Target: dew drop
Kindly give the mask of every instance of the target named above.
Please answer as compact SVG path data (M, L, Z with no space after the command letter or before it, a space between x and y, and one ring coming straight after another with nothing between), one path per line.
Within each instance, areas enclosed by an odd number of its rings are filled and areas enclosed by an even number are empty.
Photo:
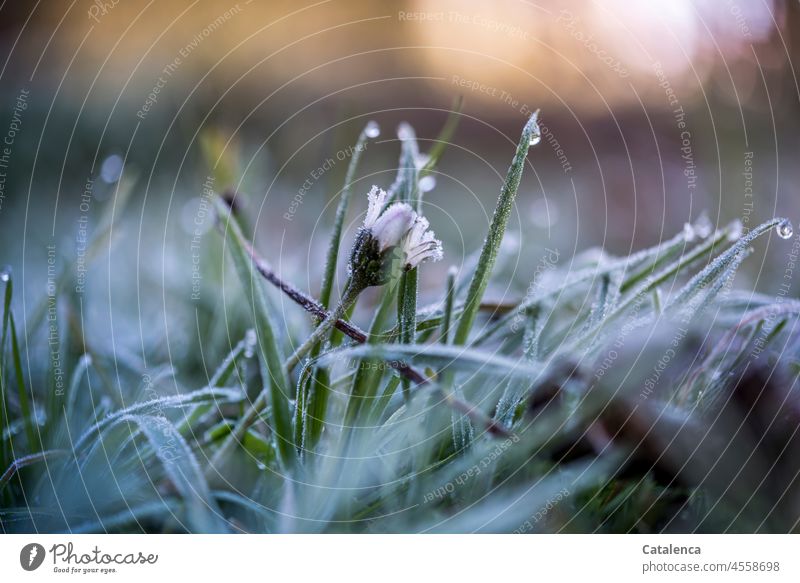
M247 329L245 336L245 350L244 357L251 360L254 356L254 350L257 342L257 338L256 333L254 329Z
M123 170L123 161L122 157L116 154L113 154L105 159L102 164L100 174L103 181L109 184L115 184L119 179Z
M537 133L531 136L529 142L529 146L534 146L540 143L541 141L541 135Z
M703 212L694 223L694 229L696 233L700 238L704 239L710 236L714 229L713 225L707 213Z
M696 236L696 232L694 227L690 223L686 222L683 227L683 231L684 239L688 242L692 242Z
M398 126L397 132L398 138L402 141L413 139L415 138L415 134L413 129L408 123L404 122Z
M425 176L419 180L419 188L421 192L426 193L432 191L436 186L436 177L428 175L430 176Z
M364 132L367 137L372 139L377 138L380 134L380 128L376 121L369 121L365 127Z
M793 228L792 223L788 220L782 220L776 227L776 231L779 237L783 239L790 239L793 235Z
M426 167L430 161L430 155L421 153L416 156L415 161L416 166L420 170Z
M727 237L730 242L734 242L738 240L742 236L744 232L744 228L740 220L737 219L731 223L728 227L729 232Z
M11 267L7 265L0 269L0 281L4 282L5 283L9 281L10 281L11 275Z

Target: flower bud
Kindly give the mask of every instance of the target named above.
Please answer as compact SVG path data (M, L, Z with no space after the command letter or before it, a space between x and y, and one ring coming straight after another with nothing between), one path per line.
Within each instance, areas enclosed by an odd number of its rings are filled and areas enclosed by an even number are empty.
M438 260L442 258L441 242L435 239L433 232L428 230L429 224L426 218L420 216L406 203L395 203L385 208L388 197L387 193L374 185L368 196L369 206L363 225L359 231L351 254L349 266L351 279L354 285L363 289L367 287L383 285L388 282L395 267L401 267L407 270L413 269L426 260Z

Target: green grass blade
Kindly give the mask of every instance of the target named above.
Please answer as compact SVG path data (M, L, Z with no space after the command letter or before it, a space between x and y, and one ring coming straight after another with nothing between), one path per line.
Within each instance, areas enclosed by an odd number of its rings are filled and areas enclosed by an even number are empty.
M70 453L66 450L47 450L16 459L6 470L0 477L0 490L2 490L21 469L43 462L65 456Z
M34 453L41 450L41 446L35 420L35 413L30 407L28 396L22 365L21 355L17 339L17 334L14 316L12 312L9 316L9 328L14 372L17 386L17 393L20 407L21 415L23 419L29 453Z
M13 291L12 277L8 268L3 268L2 273L6 286L4 296L2 326L2 337L0 340L0 438L10 427L10 419L7 408L6 389L6 347L10 316L10 308ZM9 463L11 456L8 445L5 439L0 439L0 467L4 467Z
M337 209L327 253L320 296L319 300L325 309L329 308L341 243L344 223L348 210L352 192L352 186L361 156L366 146L367 141L377 125L371 120L360 133L351 157L347 170L344 184Z
M76 456L82 454L82 450L87 446L92 438L123 417L139 415L150 415L160 412L173 409L180 409L207 402L223 404L241 402L244 398L243 391L226 388L204 388L186 394L161 397L134 404L124 409L112 413L93 425L83 433L75 443L73 447Z
M457 268L453 265L448 272L445 297L445 303L441 323L440 342L445 345L449 344L450 334L453 317L454 306L456 290L456 286Z
M265 371L267 375L263 380L266 386L262 395L251 408L254 413L242 419L230 439L241 439L257 415L257 406L262 407L268 402L271 406L271 422L281 462L287 467L294 465L295 456L293 431L289 404L290 394L290 386L276 337L275 328L271 320L266 297L261 279L246 249L245 240L240 228L223 201L216 199L215 204L235 268L246 294L255 319L259 350Z
M120 423L129 421L137 425L148 441L153 451L163 466L165 473L180 495L186 506L188 525L193 533L221 533L227 531L219 510L210 495L210 490L194 454L186 441L180 434L173 424L164 417L145 415L134 415L121 418Z
M705 268L691 279L670 301L665 309L668 310L673 307L682 305L695 295L709 286L722 275L724 275L728 267L759 237L770 231L787 219L775 218L756 227L740 238L727 250L716 258Z
M345 425L350 426L356 423L369 401L375 396L379 386L380 379L383 375L380 365L381 361L359 361L359 368L355 376L348 401L345 417ZM373 345L388 341L380 333L395 301L400 284L400 280L393 280L385 288L381 302L371 324L367 343ZM374 368L364 364L377 364Z
M70 527L70 534L86 534L115 532L133 524L140 524L148 519L157 519L166 515L171 516L178 512L179 500L172 498L163 498L162 500L134 505L123 511L110 515L104 516L94 520L78 523Z
M371 120L361 131L347 169L344 186L339 201L327 254L320 297L320 303L326 310L330 305L333 285L338 262L344 223L347 213L352 192L352 186L361 156L368 139L375 136L379 126ZM325 370L315 371L307 390L297 395L297 403L295 429L295 443L312 449L319 438L329 396L330 380ZM311 360L317 359L323 346L319 343L312 351L310 355ZM343 337L335 328L331 333L332 342L339 343ZM348 312L348 316L354 308L354 304ZM298 385L299 389L308 385ZM298 439L302 434L303 440ZM306 416L310 414L310 419ZM305 424L310 421L310 425Z
M448 144L450 143L459 123L463 102L463 96L458 96L454 101L449 114L439 134L435 139L428 153L429 158L425 165L420 171L420 177L428 175L435 169Z
M506 177L481 255L467 294L464 311L460 318L453 344L460 345L466 344L482 299L489 281L515 200L531 140L539 135L539 128L537 122L538 110L530 118L524 127L515 155Z
M532 381L546 374L547 368L541 363L528 363L516 359L458 346L436 344L426 345L424 352L417 345L388 344L365 344L333 351L321 357L318 362L322 366L332 365L350 359L369 359L399 363L400 368L416 363L425 364L443 370L456 370L460 372L471 372L495 376L502 375L506 378L518 377L528 378Z
M398 129L398 136L401 141L401 154L399 163L400 183L398 189L399 201L409 203L418 213L422 213L422 196L418 185L419 177L418 161L419 157L419 148L413 128L408 123L402 123ZM414 344L416 339L417 323L418 282L419 274L417 268L401 274L398 305L398 323L400 334L399 342L406 344ZM409 396L410 382L404 378L402 382L404 395Z

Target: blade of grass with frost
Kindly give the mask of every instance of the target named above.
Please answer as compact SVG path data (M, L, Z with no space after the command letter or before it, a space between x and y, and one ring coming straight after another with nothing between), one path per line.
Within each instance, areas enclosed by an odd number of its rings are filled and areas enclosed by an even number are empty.
M693 277L666 306L666 310L685 304L690 298L704 289L724 273L729 265L735 262L737 257L756 239L787 221L783 218L774 218L754 228L735 242L730 248L715 259L704 269Z
M519 360L459 346L435 344L426 345L424 351L417 345L389 344L363 344L338 350L322 356L319 361L320 366L328 366L345 359L360 359L365 358L399 363L401 368L409 366L413 363L422 363L440 367L444 370L457 368L461 372L475 372L488 375L503 375L508 378L517 377L536 379L548 371L544 363L527 364Z
M691 317L695 317L701 314L713 304L724 287L731 283L744 260L752 253L752 249L745 248L735 255L729 265L712 284L710 289L704 295L699 305L695 305L697 301L690 301L688 305L682 308L689 311Z
M399 201L409 203L418 214L422 214L422 196L418 184L419 177L418 168L419 150L415 133L409 124L402 123L398 129L398 136L401 141L401 153L399 165L401 180L398 190ZM418 269L414 268L401 275L398 297L398 323L400 336L399 341L405 344L414 344L417 330ZM408 379L402 379L403 394L408 398L410 391L410 383Z
M401 153L399 163L399 174L398 197L399 201L408 203L418 214L422 215L422 194L418 186L419 176L418 164L420 153L415 133L412 127L404 122L398 127L398 136L401 142ZM416 319L416 286L414 290L414 315L406 314L405 306L401 306L401 329L405 326L404 321L407 317L411 317L414 323ZM407 274L403 274L402 278L403 282L407 282L411 273L416 274L416 268ZM401 284L400 297L404 296L408 287ZM406 335L401 333L401 337Z
M532 484L512 489L503 489L473 505L469 509L443 521L428 526L423 532L445 533L452 532L493 533L511 532L523 527L525 523L537 509L545 508L561 492L567 491L573 496L593 486L606 483L618 468L619 460L608 458L588 462L580 461L574 462L537 480Z
M137 415L152 415L164 410L179 409L206 402L218 402L224 404L241 402L245 397L242 391L225 388L204 388L186 394L162 397L135 404L110 414L94 424L83 433L74 444L72 449L76 456L80 455L84 447L99 433L122 418Z
M374 372L370 367L363 367L363 363L359 368L354 379L350 395L348 399L345 416L345 427L353 426L360 417L365 405L371 398L375 397L379 388L379 382L383 374L382 370L378 371L379 365ZM381 336L381 331L397 296L397 292L401 284L401 280L397 279L392 282L384 289L381 303L372 321L367 344L375 345L386 340Z
M714 229L704 212L699 219L692 225L686 224L683 231L668 241L651 249L638 252L625 258L630 262L632 268L639 268L626 278L620 287L620 291L624 293L633 287L680 252L685 253L688 245L698 236L701 242L715 233ZM652 259L648 262L642 261L642 259Z
M454 298L461 296L467 289L477 269L481 253L481 248L470 254L464 261L460 272L461 276L457 280L454 292ZM441 318L444 313L439 303L420 308L417 314L417 326L418 332L427 332L439 328L441 324ZM507 236L502 242L496 263L496 267L503 267L518 250L517 244L509 241ZM463 304L459 302L455 304L452 316L454 318L459 317L463 312ZM385 337L399 337L399 326L383 332ZM479 310L489 307L481 304ZM418 339L417 343L422 343L424 339Z
M443 153L450 142L458 126L463 103L463 96L458 96L454 101L447 118L439 134L435 139L428 153L428 160L424 166L420 171L420 178L430 174L437 165Z
M251 358L251 354L256 347L256 338L254 330L248 330L244 337L225 358L209 380L208 387L213 388L220 388L226 385L237 369L238 362L244 358ZM178 431L183 435L190 431L194 425L214 409L215 403L205 403L194 407L186 414L178 427ZM244 382L239 383L243 386Z
M327 254L319 302L325 309L329 308L334 279L338 262L343 228L351 197L353 183L360 159L368 139L377 137L380 132L377 122L369 121L360 133L348 166L342 191L337 209ZM308 440L303 439L303 447L313 447L319 437L320 424L314 423L308 428L310 433L306 434L306 421L303 417L309 412L315 420L317 414L324 414L327 407L330 388L330 380L326 370L316 370L307 390L297 395L297 407L295 429L295 440L299 445L298 434L304 435ZM323 343L319 343L309 354L312 361L319 356ZM340 335L335 329L331 333L332 338Z
M225 237L239 278L247 296L257 324L256 328L259 349L268 377L262 379L266 385L258 397L241 419L235 429L214 457L214 462L220 462L226 459L238 440L242 439L245 433L269 402L271 408L271 428L274 433L280 460L287 468L293 466L295 461L294 438L289 404L290 386L282 356L276 341L275 329L271 320L261 279L246 248L244 237L229 208L225 203L215 198L215 207L226 234L231 236Z
M423 343L427 338L427 334L441 327L441 318L444 312L441 307L441 302L420 308L417 313L417 330L419 334L416 343ZM478 249L467 257L457 279L456 286L454 292L454 298L461 296L467 289L477 268L478 263L482 249ZM517 243L511 243L507 236L502 242L496 263L496 268L504 267L518 249ZM399 337L399 325L383 332L383 336L389 339ZM454 320L463 313L464 304L456 301L452 316ZM497 311L497 306L481 303L478 309ZM450 331L453 332L451 321ZM513 308L508 311L513 312Z
M147 415L134 415L122 418L119 422L129 422L135 424L146 437L169 479L177 490L186 505L189 531L199 533L217 533L228 532L221 518L221 513L211 498L210 491L196 458L185 440L166 418Z
M428 154L429 158L419 172L420 177L430 174L435 168L457 127L463 101L460 97L455 100L453 109L451 110L445 123L441 131L433 141L434 143ZM399 191L403 181L403 168L399 167L394 181L390 186L388 190L388 204L398 201Z
M229 491L220 490L212 492L212 497L219 502L236 506L247 512L248 518L257 517L261 522L255 528L251 528L249 532L256 532L269 533L273 531L269 526L275 520L277 513L275 510L266 507L248 498Z
M165 515L172 516L179 512L180 501L172 498L162 498L162 500L134 505L123 511L109 516L98 517L98 520L78 523L69 526L70 534L85 534L112 533L119 529L134 524L139 525L148 519L157 519Z
M75 419L77 415L76 406L77 408L77 399L81 392L80 390L82 379L89 374L92 364L91 356L84 354L80 358L74 370L70 380L68 396L65 411L65 416L68 421Z
M331 296L338 260L344 223L348 210L352 192L352 186L361 156L368 139L376 137L380 131L376 122L370 120L360 133L351 157L347 170L344 184L336 212L333 229L331 236L327 253L319 302L325 309L329 309Z
M507 384L504 392L496 407L495 419L510 428L513 423L515 410L525 393L529 383L522 379L510 379ZM537 310L529 315L526 322L526 328L523 342L524 358L527 363L535 364L539 356L539 340L544 324L543 319Z
M441 323L440 342L445 345L449 344L451 328L452 323L456 290L456 286L457 268L453 265L448 272L445 297L445 303Z
M58 428L58 424L54 422L66 405L65 395L62 387L58 388L57 381L60 373L59 369L62 365L61 357L68 348L68 340L62 332L61 326L58 317L48 323L48 342L51 346L51 351L59 351L58 358L48 358L47 385L44 395L39 396L40 405L38 409L43 412L45 422L40 424L38 436L43 449L57 446L52 439L53 434ZM53 309L57 310L61 302L58 291L54 291L48 300L51 304Z
M3 490L10 481L21 469L50 460L65 456L70 453L66 450L47 450L16 459L5 471L0 477L0 490Z
M209 380L208 386L212 388L221 387L225 386L231 378L237 369L237 365L242 358L248 359L252 357L252 353L256 347L257 343L257 339L254 330L248 330L243 338L223 360Z
M524 127L515 155L506 177L481 255L466 298L464 310L455 333L454 344L461 345L467 343L480 304L488 284L515 200L521 179L529 147L539 138L540 132L537 121L538 117L538 110L533 113Z
M588 343L593 343L598 339L597 335L609 327L610 323L627 314L632 307L648 298L652 291L656 289L671 278L675 278L702 258L713 254L719 245L728 240L734 228L732 225L720 231L716 232L714 236L692 249L690 253L683 255L656 274L648 276L636 289L628 292L615 308L598 324L571 341L571 350Z
M9 313L9 332L12 354L12 360L17 387L17 392L20 408L25 430L27 441L28 453L34 453L41 450L41 444L39 440L38 425L36 423L35 412L31 407L29 403L27 390L22 365L21 355L17 339L17 332L13 313ZM5 386L3 386L3 391L5 394Z
M5 438L5 431L10 428L10 418L8 412L6 398L7 391L6 386L7 371L6 366L6 348L10 317L11 303L13 292L13 288L12 277L9 268L2 268L0 281L5 282L2 325L2 335L0 341L0 461L3 467L10 462L12 456Z
M633 267L639 267L635 273L621 284L620 292L627 292L632 285L640 281L643 274L647 275L686 246L686 235L682 233L669 240L656 246L635 253L627 257L607 260L595 266L566 273L555 287L544 289L530 297L526 298L507 314L503 315L494 323L486 327L472 342L476 346L484 344L502 330L508 327L511 321L520 314L525 314L544 300L557 296L560 301L562 295L582 292L580 285L614 272L626 272ZM718 233L716 242L724 241L726 237Z
M453 444L456 451L464 451L470 446L474 438L474 429L468 417L453 410L451 417ZM456 269L454 267L449 270L447 280L444 311L440 336L440 343L444 345L448 345L453 315L453 311L456 289ZM463 393L457 385L454 389L454 393L457 398L464 399Z

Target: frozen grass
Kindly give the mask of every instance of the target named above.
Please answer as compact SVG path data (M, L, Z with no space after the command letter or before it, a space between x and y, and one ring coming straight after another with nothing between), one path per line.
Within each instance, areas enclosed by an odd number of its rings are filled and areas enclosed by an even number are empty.
M441 285L441 301L419 307L417 289L426 276L425 266L393 275L373 304L373 315L364 329L350 321L352 309L336 309L333 286L339 256L348 251L342 228L349 206L365 202L351 191L360 155L353 156L334 221L319 301L279 276L253 247L229 198L216 199L220 257L238 279L252 329L235 345L203 389L185 390L176 383L168 366L155 375L131 360L118 386L107 377L105 355L86 351L86 340L66 329L60 333L71 379L63 395L50 386L31 386L25 370L10 273L4 276L0 418L3 430L0 452L0 523L4 531L138 532L510 532L797 531L800 518L800 407L794 386L800 372L796 328L800 304L732 290L731 280L757 238L788 234L785 220L773 219L742 236L738 225L717 229L703 219L667 241L624 258L589 252L575 257L570 269L553 265L527 296L510 305L484 301L537 125L535 114L523 130L482 247L460 273L453 270ZM450 119L429 158L422 157L411 126L400 126L401 156L390 197L423 210L419 181L432 170L455 126ZM311 336L286 343L287 331L277 318L271 288L279 290L308 317L310 330L329 318L332 330L321 329L299 366L291 362L293 349ZM95 235L93 250L109 244L111 221L105 221ZM55 301L74 305L62 277ZM118 189L116 205L124 205L130 184ZM360 135L358 153L374 131L370 125ZM45 326L42 307L30 322Z

